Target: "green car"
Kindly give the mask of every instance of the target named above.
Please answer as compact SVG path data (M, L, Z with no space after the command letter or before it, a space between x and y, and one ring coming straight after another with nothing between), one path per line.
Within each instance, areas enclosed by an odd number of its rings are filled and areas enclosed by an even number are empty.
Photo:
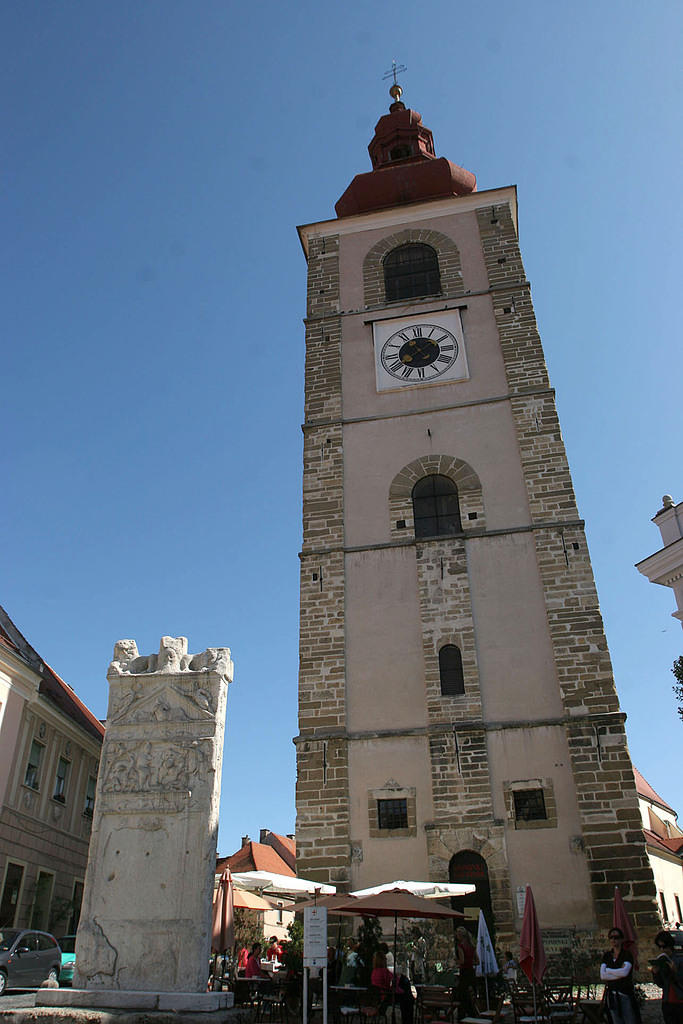
M68 935L63 937L59 940L59 944L61 951L61 966L59 976L59 981L60 985L72 985L75 965L75 951L76 935Z

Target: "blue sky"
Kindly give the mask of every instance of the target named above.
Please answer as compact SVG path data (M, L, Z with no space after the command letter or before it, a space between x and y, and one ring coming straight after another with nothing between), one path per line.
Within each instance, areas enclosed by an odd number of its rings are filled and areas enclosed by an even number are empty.
M5 0L0 9L3 162L1 267L3 465L0 602L38 650L101 718L106 713L106 670L115 640L133 636L142 652L156 651L161 634L186 635L194 652L211 645L230 645L237 669L229 700L219 850L226 855L262 827L293 832L300 520L305 265L294 226L326 218L353 175L370 168L366 146L389 101L382 75L394 58L407 65L404 98L433 130L437 152L475 172L480 188L518 184L521 243L589 544L634 762L665 799L678 801L672 769L682 736L671 689L670 665L683 649L672 592L649 584L632 566L659 546L659 532L649 521L666 492L683 499L680 447L681 92L681 5L673 2L483 2L470 6L441 0L239 5L225 0Z

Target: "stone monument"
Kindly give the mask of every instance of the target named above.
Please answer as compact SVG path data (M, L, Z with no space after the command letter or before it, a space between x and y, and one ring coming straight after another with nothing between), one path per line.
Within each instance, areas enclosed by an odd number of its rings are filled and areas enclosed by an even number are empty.
M110 686L107 726L101 759L84 895L77 939L73 993L52 993L49 1001L91 1006L139 1006L153 999L149 1008L213 1009L223 1004L219 993L206 993L211 941L211 905L215 868L222 756L228 685L234 670L229 648L210 648L198 655L189 655L186 638L162 637L158 655L140 656L133 640L117 642L107 676Z

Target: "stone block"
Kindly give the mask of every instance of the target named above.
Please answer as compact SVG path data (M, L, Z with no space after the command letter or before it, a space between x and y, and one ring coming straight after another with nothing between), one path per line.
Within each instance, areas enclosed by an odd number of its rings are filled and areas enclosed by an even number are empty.
M198 655L189 655L185 638L163 637L158 655L140 656L134 640L117 643L108 673L110 693L106 732L101 759L84 896L76 946L75 988L89 991L205 993L210 951L211 905L214 878L223 740L228 685L234 671L228 648L210 648Z

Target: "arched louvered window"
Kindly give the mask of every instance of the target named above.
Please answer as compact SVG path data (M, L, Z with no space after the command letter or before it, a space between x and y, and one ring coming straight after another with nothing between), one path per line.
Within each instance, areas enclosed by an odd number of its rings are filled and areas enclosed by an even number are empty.
M415 530L415 537L423 537L459 534L462 530L457 487L449 478L441 475L430 475L419 480L413 488L412 496Z
M465 691L461 651L456 645L446 645L439 650L439 666L441 690L441 695L452 696L462 695Z
M441 292L439 265L436 251L430 246L420 243L408 243L397 247L388 253L383 262L386 301L390 301L437 294Z

